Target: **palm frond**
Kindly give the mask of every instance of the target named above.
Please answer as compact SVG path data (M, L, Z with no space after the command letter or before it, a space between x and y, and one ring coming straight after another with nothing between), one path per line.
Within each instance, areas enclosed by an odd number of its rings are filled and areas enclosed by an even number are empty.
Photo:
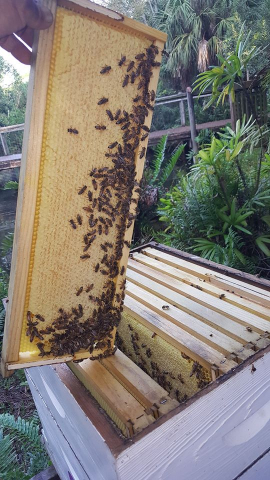
M186 144L183 144L178 147L167 163L164 169L163 170L159 180L159 184L161 185L165 185L164 184L171 174L176 164L184 149Z
M154 159L153 166L154 166L152 179L151 181L152 185L156 180L160 172L161 167L165 157L165 152L166 148L167 140L168 137L166 135L162 137L157 146L155 149Z

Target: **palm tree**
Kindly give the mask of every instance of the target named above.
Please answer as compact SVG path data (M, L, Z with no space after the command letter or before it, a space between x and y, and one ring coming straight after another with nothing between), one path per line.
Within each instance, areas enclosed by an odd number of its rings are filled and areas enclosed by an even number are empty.
M167 32L168 36L167 49L171 55L166 66L167 72L174 77L176 84L178 83L183 88L191 85L198 72L203 72L211 65L215 64L216 60L216 55L220 50L222 46L222 42L233 20L237 2L239 0L172 0L166 1L160 0L158 7L157 12L154 16L153 26ZM149 0L149 3L154 3Z

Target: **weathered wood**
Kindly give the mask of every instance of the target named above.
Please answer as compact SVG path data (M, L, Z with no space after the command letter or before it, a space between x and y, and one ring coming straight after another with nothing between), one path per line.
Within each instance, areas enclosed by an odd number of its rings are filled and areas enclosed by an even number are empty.
M203 280L199 277L190 274L180 269L171 266L159 260L159 261L142 254L134 253L132 258L141 264L144 264L154 269L190 285L197 290L204 291L214 296L245 310L246 310L265 319L270 320L270 302L269 304L269 308L256 304L247 298L243 298L227 291L227 289L215 286ZM131 259L129 263L129 269L136 265Z
M100 362L93 362L88 359L76 364L70 361L69 366L73 372L97 400L101 406L113 420L126 437L130 437L141 430L154 421L154 417L148 411L149 415L146 413L144 408L117 380Z
M4 153L4 155L9 155L9 150L8 145L6 140L5 135L3 135L0 131L0 138L2 146Z
M216 299L212 296L196 290L191 287L191 293L186 293L186 287L183 283L168 279L166 287L159 284L157 280L160 274L156 274L156 281L134 272L128 269L127 277L128 279L149 291L155 294L173 304L177 305L180 309L197 316L207 322L212 315L213 321L216 313L223 315L224 319L228 318L245 326L250 324L254 330L261 334L270 330L268 321L245 311L230 304L227 304L220 299ZM196 294L196 298L192 299L194 295L194 291Z
M133 285L128 282L127 287L128 294L137 300L141 300L142 304L147 306L187 331L197 338L198 338L227 356L234 352L239 358L243 360L254 353L252 350L243 348L243 344L233 339L213 326L208 324L201 315L199 319L194 316L197 314L194 303L185 302L186 298L172 292L170 296L170 289L162 287L146 279L145 283L142 282L141 276L137 275L130 275L129 269L127 273L127 278L133 280L131 281L140 286ZM224 323L227 321L224 316ZM164 305L169 308L164 309ZM194 310L191 308L194 304Z
M197 336L196 337L186 329L184 329L180 323L172 322L171 319L167 319L163 314L159 314L153 306L143 303L128 292L126 297L124 309L132 316L152 331L167 341L181 352L183 352L202 365L210 371L212 366L216 365L221 372L227 372L236 366L236 362L227 359L218 351L214 347L207 344Z
M187 100L189 116L190 126L190 130L192 145L192 149L195 156L198 152L198 144L196 140L197 133L196 128L195 113L194 108L194 104L191 87L187 87L186 91L187 95Z
M180 123L181 121L180 125L182 126L185 126L186 125L185 112L185 107L184 102L183 100L179 102L180 116Z
M159 428L145 435L119 455L117 459L117 468L119 479L124 480L135 480L174 479L179 478L179 472L184 472L184 480L215 480L220 477L224 480L232 480L263 452L269 447L270 424L269 419L269 397L266 393L270 388L270 351L254 363L254 371L250 365L221 384L214 390L199 398L182 411L175 415Z
M57 473L54 467L55 466L51 466L36 475L29 480L60 480L60 478Z
M131 393L133 397L139 401L143 405L145 409L150 409L156 418L170 411L178 405L178 402L170 398L167 392L161 387L148 375L142 370L131 360L119 350L118 350L115 355L109 357L101 360L102 365Z
M150 133L149 138L149 146L153 146L157 144L161 137L168 134L168 141L170 142L182 140L184 141L189 139L191 135L190 126L183 126L185 127L170 128L165 130L155 131ZM215 131L219 130L219 129L224 127L231 122L229 118L224 120L220 120L196 125L196 130L198 133L202 130L209 129Z
M230 275L230 270L236 271L237 270L227 268L226 270L222 268L222 266L211 262L211 269L207 266L207 262L202 262L206 259L198 259L200 258L192 255L189 261L190 255L183 252L182 251L180 256L171 255L171 249L161 251L157 248L147 247L143 249L142 253L163 261L175 267L183 270L191 274L196 273L197 276L207 281L215 284L224 285L226 290L226 285L235 285L235 291L229 290L233 293L237 293L241 296L249 298L256 302L269 307L270 297L270 282L266 280L262 281L260 286L259 279L250 275L240 272L238 277ZM255 283L251 283L253 277ZM201 262L197 262L196 259L201 260ZM248 281L245 281L246 277Z
M47 92L49 77L50 61L54 31L54 23L50 28L39 32L39 40L36 34L33 50L35 57L31 70L28 88L28 96L26 112L26 122L22 154L16 218L10 279L8 295L9 301L7 309L2 354L2 376L6 373L5 362L18 361L22 328L22 319L24 314L25 300L29 264L31 253L31 246L34 227L34 217L37 193L42 143L43 128L45 113ZM56 11L56 0L46 0L45 4L49 7L54 15Z

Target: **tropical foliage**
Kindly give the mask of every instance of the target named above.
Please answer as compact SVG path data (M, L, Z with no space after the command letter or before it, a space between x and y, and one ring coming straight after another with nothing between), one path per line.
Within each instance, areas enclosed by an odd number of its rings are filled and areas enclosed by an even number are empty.
M135 226L135 242L144 243L151 238L156 227L158 228L157 205L160 197L164 196L170 185L174 183L174 178L177 163L186 145L178 145L169 155L167 146L167 136L163 136L159 142L155 149L153 158L145 168L142 183L142 191L139 203L139 214Z
M187 175L180 174L178 183L160 202L160 220L166 224L165 231L156 237L166 243L181 249L195 252L208 259L255 274L261 274L270 278L270 171L269 154L265 155L259 178L259 182L257 186L258 168L257 156L261 154L259 148L255 145L260 141L257 127L249 121L241 124L238 120L236 132L227 127L224 132L216 137L212 136L211 143L200 150L198 154L198 162L191 168L191 172ZM253 153L249 152L252 144Z

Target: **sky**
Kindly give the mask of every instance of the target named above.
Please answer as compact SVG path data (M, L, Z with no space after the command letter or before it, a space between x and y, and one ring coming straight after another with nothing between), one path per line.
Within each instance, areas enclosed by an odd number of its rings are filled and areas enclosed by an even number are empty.
M16 59L9 53L2 48L0 46L0 54L4 59L6 61L14 67L19 73L22 76L23 80L27 81L29 76L30 68L30 66L25 65L21 63ZM13 81L13 77L9 75L6 75L4 79L3 86L7 86L11 84Z

